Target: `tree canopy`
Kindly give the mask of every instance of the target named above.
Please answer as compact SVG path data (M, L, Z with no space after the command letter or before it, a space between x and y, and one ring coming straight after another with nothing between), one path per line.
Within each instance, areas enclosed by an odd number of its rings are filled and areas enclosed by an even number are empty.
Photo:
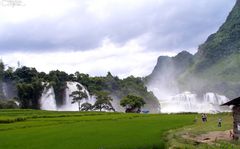
M97 92L96 97L97 100L96 101L94 105L94 110L98 110L102 111L104 109L109 111L113 110L111 111L115 111L115 110L112 105L111 102L112 101L114 100L110 97L108 92L100 91L101 92Z
M138 78L131 76L127 78L123 79L118 78L117 76L113 76L110 72L105 76L101 76L93 77L83 73L77 72L73 74L67 74L66 72L57 70L51 71L48 73L43 72L39 72L34 68L24 66L20 66L17 68L9 67L5 67L4 63L0 61L0 87L2 88L3 83L7 84L9 90L11 90L11 96L6 97L3 91L4 90L0 90L0 99L12 99L15 97L19 101L21 108L29 108L40 109L40 99L44 88L52 86L54 90L56 102L57 106L63 106L66 94L67 83L68 81L81 83L88 90L90 94L97 97L97 102L94 107L99 110L104 108L113 110L111 103L112 99L111 99L110 95L120 99L129 94L139 95L145 99L154 100L158 101L155 96L150 92L149 93L144 85L142 78ZM77 92L74 93L77 95ZM102 93L107 92L109 93Z
M133 95L127 95L127 96L123 98L120 102L120 105L126 108L126 112L128 113L129 112L137 112L137 113L141 112L141 107L144 106L145 102L142 97L140 97Z

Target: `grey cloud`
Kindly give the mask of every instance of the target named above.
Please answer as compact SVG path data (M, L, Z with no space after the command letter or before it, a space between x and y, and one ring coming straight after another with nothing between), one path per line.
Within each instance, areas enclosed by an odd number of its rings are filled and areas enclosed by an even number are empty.
M144 38L141 42L142 45L151 50L169 50L188 49L195 48L205 40L209 34L214 32L223 22L234 4L235 0L203 0L199 1L191 0L146 0L136 1L137 6L131 5L131 7L126 7L129 5L118 5L113 1L109 1L109 9L107 18L102 20L97 19L94 15L86 11L86 1L78 1L79 6L59 18L37 18L17 24L4 24L0 36L0 52L27 51L37 52L42 51L64 50L68 49L73 50L86 50L96 48L99 46L104 39L108 38L113 42L117 44L123 44L130 40L146 34L149 35L146 41Z

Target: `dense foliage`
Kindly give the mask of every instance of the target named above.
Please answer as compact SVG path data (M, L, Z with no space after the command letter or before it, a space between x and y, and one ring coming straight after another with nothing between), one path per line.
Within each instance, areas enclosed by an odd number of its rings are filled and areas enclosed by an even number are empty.
M97 91L96 98L97 100L93 106L94 111L95 110L98 110L103 111L101 110L115 111L115 110L112 105L111 102L112 101L114 100L110 97L108 92L99 91L98 93Z
M120 103L120 105L126 108L126 113L134 112L139 113L141 112L141 108L145 103L143 99L143 98L136 96L132 95L128 95L122 99Z
M34 68L23 67L15 70L11 76L13 76L13 78L4 78L7 79L13 79L12 82L13 80L16 84L16 85L18 92L18 97L17 97L20 103L20 106L23 108L31 108L38 109L40 108L39 103L39 98L41 97L44 87L42 81L44 81L40 78L39 78L37 70ZM9 75L9 72L8 73Z
M81 83L89 91L91 95L96 95L100 99L104 99L104 100L97 100L97 105L94 106L101 110L102 103L109 105L110 110L111 108L110 104L106 101L112 101L110 100L105 100L102 95L98 93L108 92L107 98L116 97L114 98L120 99L125 96L129 94L137 95L143 97L147 101L157 101L156 97L150 92L148 92L141 78L136 78L132 76L124 79L120 79L111 75L110 71L106 76L98 77L92 77L87 74L77 72L74 74L67 74L66 72L57 70L55 71L50 71L48 74L43 72L38 72L35 68L31 68L24 66L16 69L9 67L6 70L2 61L0 64L0 84L2 87L3 83L11 84L12 88L16 88L16 93L13 97L19 101L21 108L30 108L39 109L40 105L39 100L43 92L44 88L52 86L54 90L55 94L56 102L58 106L63 104L65 99L66 93L67 81L72 81ZM0 98L2 99L6 98L2 90L0 90ZM89 110L90 105L83 105L86 106L82 109Z
M240 33L240 4L238 1L234 7L227 18L226 22L223 24L217 32L209 36L206 42L199 47L199 51L196 55L197 59L195 71L199 72L203 71L220 60L229 56L233 54L239 53L240 43L239 45Z

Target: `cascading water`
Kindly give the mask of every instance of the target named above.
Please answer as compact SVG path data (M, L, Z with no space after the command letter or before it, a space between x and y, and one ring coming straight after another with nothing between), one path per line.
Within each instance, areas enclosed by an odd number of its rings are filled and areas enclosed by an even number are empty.
M230 100L226 97L224 96L223 96L213 93L206 93L204 96L204 101L206 101L212 104L215 104L220 105L227 102L228 101Z
M160 97L165 97L163 98L158 98L162 100L160 100L161 108L161 112L166 113L192 112L207 113L212 113L228 111L230 110L229 108L225 108L218 106L228 101L229 100L227 97L213 93L210 92L203 95L203 97L200 97L195 94L193 94L190 92L185 92L183 93L172 96L169 96L165 95ZM59 106L56 105L56 102L55 95L53 87L46 87L43 92L41 99L40 98L41 109L46 110L70 111L77 111L79 110L78 103L72 103L73 99L70 95L73 92L78 90L77 85L80 85L82 88L81 92L86 92L88 98L81 101L81 104L87 102L93 105L95 103L96 99L93 97L89 95L89 93L83 85L79 83L75 82L67 82L66 95L65 100L63 105ZM113 102L114 109L116 106L117 108L116 104L120 104L119 103L115 103ZM120 111L122 110L116 109ZM157 91L159 90L154 90Z
M88 98L87 99L83 99L81 102L81 103L85 103L87 102L93 105L95 102L95 98L91 97L88 91L83 85L77 82L67 82L66 95L65 100L65 104L57 109L60 111L77 111L79 110L78 103L72 103L72 99L74 98L70 97L71 93L75 91L78 91L77 85L80 85L82 89L81 91L84 92L86 92Z
M67 82L66 95L65 100L63 105L59 106L56 105L56 102L55 95L53 87L48 88L46 87L43 92L42 96L40 100L41 108L43 110L50 110L67 111L77 111L79 110L78 105L77 103L72 103L72 99L74 99L69 95L73 92L78 90L77 85L80 85L82 88L81 92L86 92L88 98L81 101L81 103L83 103L87 102L91 104L94 104L96 99L93 97L91 97L89 93L83 85L77 82Z
M7 84L3 82L2 85L2 90L4 97L7 97L8 93L7 92Z
M54 91L53 87L48 88L46 87L43 92L42 95L41 100L40 98L41 109L44 110L50 110L54 111L57 110L56 102L55 97Z
M8 81L10 82L1 82L1 91L3 95L3 98L6 99L14 99L14 97L17 97L17 92L16 85L12 82Z
M230 109L225 107L220 107L220 105L230 100L227 97L213 93L206 93L203 97L199 97L195 94L193 94L190 92L185 92L169 98L165 100L160 100L161 106L161 112L166 113L170 113L189 112L208 113L225 112L230 111Z

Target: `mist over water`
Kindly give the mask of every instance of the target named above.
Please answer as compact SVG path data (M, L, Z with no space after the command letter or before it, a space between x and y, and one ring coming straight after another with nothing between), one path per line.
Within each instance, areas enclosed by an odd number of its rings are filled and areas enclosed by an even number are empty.
M3 82L2 85L2 91L4 96L7 97L7 84Z
M192 76L185 81L181 78L183 74L187 71L193 62L193 55L185 51L183 51L174 57L160 56L156 65L152 73L148 76L146 85L149 91L152 91L159 101L161 106L161 112L166 113L192 112L207 113L213 113L220 112L229 111L230 109L226 107L220 107L220 105L230 100L223 95L219 94L209 90L209 91L205 88L203 86L211 83L211 81L207 82L201 80L194 76ZM188 87L184 87L185 84L190 85ZM184 90L188 90L189 91L184 91ZM185 89L184 88L189 88Z
M11 82L1 82L0 84L1 88L2 96L3 94L3 99L14 99L14 97L17 97L17 90L15 85Z
M225 112L230 111L230 108L218 106L230 100L223 95L221 95L212 92L208 92L202 95L198 95L194 93L189 92L179 92L178 88L174 85L174 81L167 79L162 78L161 80L165 83L159 83L159 80L151 82L153 83L147 85L149 91L152 91L159 100L161 107L161 113L172 113L187 112L210 113ZM93 105L97 99L95 97L90 95L88 91L82 84L75 82L67 82L66 95L64 99L64 103L57 107L55 95L53 87L46 87L43 92L42 96L40 100L41 108L42 110L63 111L78 111L79 109L77 103L72 103L72 97L69 97L71 93L78 90L77 85L79 85L82 87L82 91L87 93L88 98L82 100L81 103L82 104L87 102ZM112 103L114 108L118 111L123 111L123 109L119 109L119 104L118 100L114 99ZM166 77L170 75L164 75Z
M226 107L221 107L220 105L230 100L226 97L226 96L211 92L208 92L203 95L199 95L192 93L188 91L180 93L176 92L176 90L168 90L162 86L160 85L159 89L155 86L148 86L148 89L154 93L155 95L159 100L161 107L161 112L164 113L173 113L188 112L209 113L226 112L230 111L230 108Z
M88 91L82 84L75 82L67 82L67 86L66 91L65 101L64 105L63 105L57 109L60 111L78 111L79 109L78 104L77 102L73 103L72 102L73 97L70 97L70 94L75 91L78 91L77 85L80 85L82 88L81 92L86 92L87 96L87 98L82 100L80 104L88 102L89 103L93 105L95 102L95 98L90 96L90 95Z

